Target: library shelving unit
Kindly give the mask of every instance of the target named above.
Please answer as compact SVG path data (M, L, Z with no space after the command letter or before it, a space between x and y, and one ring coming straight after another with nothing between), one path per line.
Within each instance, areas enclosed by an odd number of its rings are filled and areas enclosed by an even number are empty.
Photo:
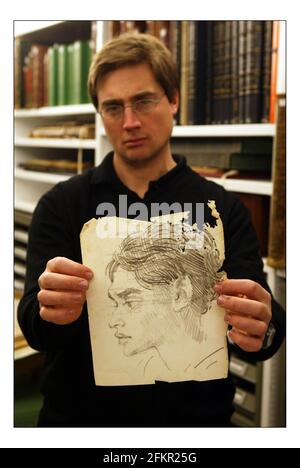
M33 171L21 169L19 164L31 158L63 153L75 152L77 159L81 159L85 150L93 153L93 164L98 165L110 149L101 120L91 103L29 109L15 109L15 209L31 215L40 197L56 183L68 179L69 175ZM237 379L246 382L245 386L238 387L235 398L236 410L232 421L237 425L250 426L265 426L280 425L282 421L278 421L276 407L284 405L284 401L278 401L274 396L274 379L279 378L277 356L262 364L250 364L233 355L230 364L230 370ZM15 36L33 43L42 39L42 43L51 45L56 42L70 42L81 38L95 41L95 49L98 50L108 37L108 22L76 21L30 22L15 22ZM248 124L174 126L172 140L208 138L239 138L266 137L272 139L276 136L276 123ZM95 140L28 138L29 131L35 126L69 121L71 120L95 123ZM214 178L215 182L221 184L229 191L262 195L272 197L273 191L272 181ZM285 94L285 61L284 57L285 45L285 23L281 21L278 62L277 94ZM267 266L265 270L271 288L276 297L277 271ZM255 390L248 393L247 384Z

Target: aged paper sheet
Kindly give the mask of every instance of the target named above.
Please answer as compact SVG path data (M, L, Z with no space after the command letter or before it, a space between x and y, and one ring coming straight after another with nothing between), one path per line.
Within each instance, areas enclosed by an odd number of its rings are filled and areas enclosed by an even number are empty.
M227 377L228 363L226 333L227 327L224 321L224 310L217 305L213 285L226 275L220 271L224 258L224 239L222 222L213 201L208 204L216 221L214 228L207 225L201 230L186 223L184 213L151 218L151 222L112 217L93 219L84 225L81 234L82 262L94 271L94 275L87 294L87 299L95 381L97 385L126 385L149 384L159 380L170 382L192 380L209 380Z

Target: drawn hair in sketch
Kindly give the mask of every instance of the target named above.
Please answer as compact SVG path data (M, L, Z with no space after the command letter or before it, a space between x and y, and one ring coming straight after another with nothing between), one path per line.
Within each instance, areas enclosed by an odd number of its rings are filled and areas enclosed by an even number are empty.
M223 274L218 272L222 265L216 243L213 237L205 228L201 231L195 230L189 225L182 222L173 224L169 223L153 223L142 233L130 235L124 239L108 264L106 271L112 283L114 274L118 268L134 273L136 281L145 289L150 289L156 286L163 286L170 285L180 278L188 278L192 290L189 305L182 313L182 318L185 324L186 333L199 342L203 340L203 331L201 327L201 316L207 313L211 307L211 303L216 297L213 287L217 281L223 278Z

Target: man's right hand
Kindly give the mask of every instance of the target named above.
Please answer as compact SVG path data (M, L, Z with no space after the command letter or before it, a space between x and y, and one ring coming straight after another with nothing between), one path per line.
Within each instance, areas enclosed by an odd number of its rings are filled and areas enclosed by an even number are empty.
M40 306L40 315L43 320L62 325L71 323L78 319L82 311L83 306L86 299L86 292L89 286L89 281L93 278L93 273L88 267L64 257L56 257L48 261L46 268L39 278L38 282L40 287L40 291L37 296Z

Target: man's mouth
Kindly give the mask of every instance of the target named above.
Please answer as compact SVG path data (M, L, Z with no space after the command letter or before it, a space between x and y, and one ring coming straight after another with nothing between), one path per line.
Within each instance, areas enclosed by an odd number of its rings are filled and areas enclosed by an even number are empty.
M119 344L123 344L128 341L131 337L132 336L127 336L127 335L116 332L114 336L118 339L119 343Z
M142 138L135 138L129 139L124 141L124 144L128 147L134 147L143 145L146 141L148 139L144 137Z

